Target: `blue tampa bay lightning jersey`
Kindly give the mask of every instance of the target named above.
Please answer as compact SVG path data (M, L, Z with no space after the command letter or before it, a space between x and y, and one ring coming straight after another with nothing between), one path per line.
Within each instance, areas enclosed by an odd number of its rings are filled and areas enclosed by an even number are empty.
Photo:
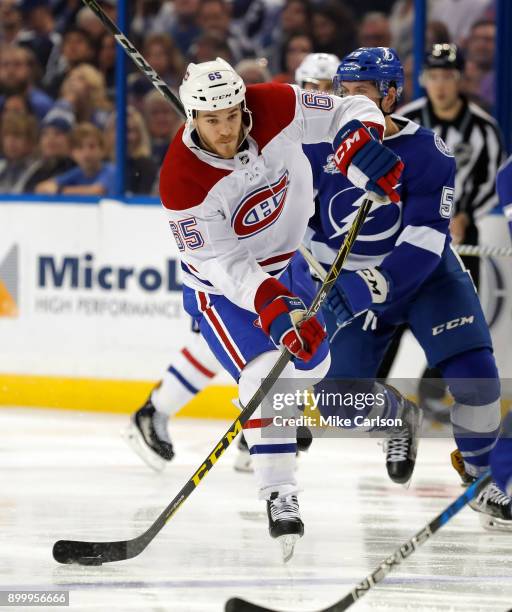
M416 289L436 268L449 241L448 229L453 206L455 167L454 158L440 137L433 132L403 117L393 115L393 119L400 128L399 133L384 139L385 145L399 155L405 165L398 190L401 196L400 203L374 204L345 264L345 271L377 266L386 273L391 282L391 300L401 299ZM311 164L316 195L316 211L310 222L306 242L316 259L327 267L331 264L346 235L364 198L364 191L355 187L339 172L333 160L332 146L326 143L304 146L304 151Z

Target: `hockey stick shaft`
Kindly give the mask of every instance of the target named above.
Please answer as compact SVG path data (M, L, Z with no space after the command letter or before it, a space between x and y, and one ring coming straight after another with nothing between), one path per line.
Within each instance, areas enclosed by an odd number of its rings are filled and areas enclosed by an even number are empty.
M83 0L83 2L102 22L107 29L112 33L116 40L123 48L139 69L150 81L153 85L184 119L185 117L185 110L179 98L173 93L169 87L125 35L103 10L95 0Z
M399 565L413 553L474 498L491 480L491 473L486 473L466 489L463 493L438 515L411 538L380 563L373 572L366 577L349 593L342 599L327 608L323 608L320 612L342 612L346 610L364 596L372 588L382 581L395 567ZM226 602L225 612L279 612L277 610L251 603L239 598L234 598Z
M453 247L459 255L467 256L486 257L488 256L493 257L512 257L512 248L508 247L497 247L485 245L457 245Z
M112 542L89 542L62 540L55 543L53 550L54 559L61 563L101 564L105 562L110 562L129 559L141 553L160 531L202 481L222 454L241 431L244 425L271 389L291 358L291 354L287 350L283 349L273 367L258 389L237 418L192 476L150 527L141 535L131 540ZM359 209L356 217L336 257L319 290L308 309L306 316L312 316L317 313L329 291L336 281L364 222L370 211L373 201L367 196Z
M304 245L300 245L299 250L302 255L310 266L322 281L326 278L326 272L324 268L313 255Z
M372 588L383 580L387 574L413 553L474 498L491 480L491 473L486 473L471 485L453 502L430 522L379 564L377 568L363 580L348 594L341 600L332 606L321 611L323 612L341 612L347 609L362 597Z

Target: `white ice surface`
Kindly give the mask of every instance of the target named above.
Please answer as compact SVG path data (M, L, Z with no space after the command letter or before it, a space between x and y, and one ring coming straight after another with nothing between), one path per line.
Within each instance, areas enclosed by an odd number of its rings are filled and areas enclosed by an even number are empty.
M70 589L70 611L222 612L225 600L235 594L283 611L318 611L342 597L386 556L410 537L462 492L456 474L449 465L450 440L422 439L415 474L409 491L386 480L383 452L374 440L316 439L308 454L300 458L301 509L306 529L304 538L298 543L294 559L284 567L276 543L268 537L264 503L257 501L252 476L232 471L235 449L231 447L144 553L132 560L92 567L58 565L50 554L55 539L115 540L131 538L143 532L189 478L224 431L228 423L178 419L170 421L177 457L164 474L151 473L117 435L127 417L18 408L0 410L0 532L1 536L0 589ZM512 608L512 535L483 532L475 512L466 507L430 540L353 607L354 611L413 611L504 612ZM8 608L38 610L51 608Z

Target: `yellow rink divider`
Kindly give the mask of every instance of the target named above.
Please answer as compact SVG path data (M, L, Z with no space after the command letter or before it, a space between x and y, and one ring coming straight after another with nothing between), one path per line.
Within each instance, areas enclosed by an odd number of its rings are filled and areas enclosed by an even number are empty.
M136 381L23 375L0 374L0 407L7 406L41 407L74 410L130 414L144 403L156 381ZM202 391L175 416L199 418L233 419L240 413L233 405L231 400L237 397L237 388L233 385L211 385Z
M0 374L0 409L6 406L37 407L84 411L130 414L142 405L156 381L134 381L110 379L76 378L65 377ZM194 418L233 419L240 413L232 404L232 399L237 398L237 388L233 385L211 385L203 390L174 416ZM512 409L512 399L502 398L501 406L503 415ZM313 417L317 415L308 408L304 414ZM418 398L410 396L413 401Z

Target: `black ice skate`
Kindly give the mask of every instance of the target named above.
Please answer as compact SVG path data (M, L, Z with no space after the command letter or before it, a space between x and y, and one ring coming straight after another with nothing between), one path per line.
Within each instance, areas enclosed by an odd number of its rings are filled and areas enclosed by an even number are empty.
M283 561L286 562L290 560L293 555L295 544L299 538L303 536L304 532L304 526L300 517L298 501L296 495L291 495L280 497L277 492L273 492L267 502L267 511L269 522L269 532L272 538L277 539L281 547Z
M168 416L157 411L152 403L151 394L145 404L136 412L132 415L129 427L123 432L123 436L127 442L148 466L157 471L162 471L174 456L173 447L167 429Z
M238 453L234 463L234 468L236 471L249 473L253 472L251 457L247 443L243 434L242 434L238 441ZM297 457L300 452L307 452L311 444L313 439L311 431L306 426L299 426L297 429Z
M397 418L402 420L402 426L396 429L388 430L389 439L385 441L386 463L386 467L388 475L393 482L407 486L412 476L415 466L422 416L421 410L412 402L402 397L397 413Z
M479 518L483 527L491 531L512 531L512 499L502 491L494 482L490 482L478 495L475 499L469 502L469 506L474 510L479 513ZM467 486L472 483L477 479L466 472L462 456L458 449L451 453L451 458L452 464L461 477L463 486Z

